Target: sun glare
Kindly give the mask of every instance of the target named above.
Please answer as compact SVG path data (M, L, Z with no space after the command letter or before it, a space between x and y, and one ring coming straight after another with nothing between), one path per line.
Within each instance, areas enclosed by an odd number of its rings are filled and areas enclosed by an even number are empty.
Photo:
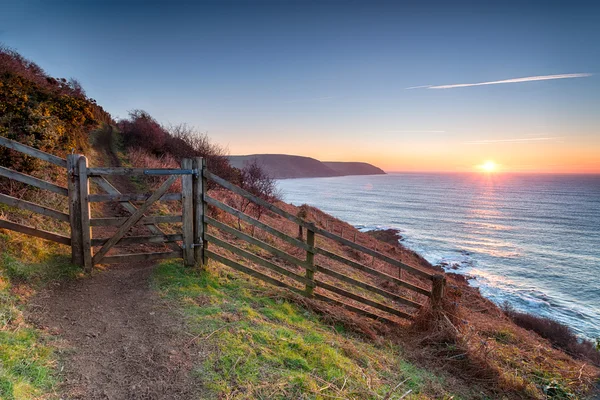
M477 167L479 169L482 171L490 173L492 172L496 172L498 169L498 165L493 161L490 160L486 161Z

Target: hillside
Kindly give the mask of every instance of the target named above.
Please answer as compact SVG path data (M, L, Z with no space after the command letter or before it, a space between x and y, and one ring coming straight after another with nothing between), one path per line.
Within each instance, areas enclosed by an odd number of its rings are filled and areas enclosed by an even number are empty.
M255 155L229 156L229 160L232 166L241 169L248 163L256 160L259 165L275 179L302 178L327 177L354 175L386 174L384 171L370 164L361 162L322 162L313 158L301 156L278 154L253 154Z
M323 164L337 172L343 175L365 175L386 174L383 170L371 164L363 162L323 162Z

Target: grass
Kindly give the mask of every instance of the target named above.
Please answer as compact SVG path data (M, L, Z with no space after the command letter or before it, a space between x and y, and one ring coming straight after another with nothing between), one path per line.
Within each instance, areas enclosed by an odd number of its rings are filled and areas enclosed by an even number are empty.
M71 265L64 249L59 249L57 245L13 232L7 234L0 232L0 399L15 400L44 399L54 393L58 380L56 369L57 358L49 336L28 324L24 317L25 302L35 293L36 288L52 280L68 278L76 275L79 269Z
M283 298L278 291L216 264L212 264L204 271L185 269L176 262L164 262L155 270L154 285L161 295L179 305L188 320L190 342L198 342L203 359L196 368L195 374L202 384L215 398L248 399L326 399L333 398L356 399L382 399L389 394L389 399L396 399L409 390L413 390L406 398L415 399L442 398L449 395L443 391L444 380L405 361L402 356L402 348L385 341L376 344L347 331L341 326L333 326L322 322L319 316Z

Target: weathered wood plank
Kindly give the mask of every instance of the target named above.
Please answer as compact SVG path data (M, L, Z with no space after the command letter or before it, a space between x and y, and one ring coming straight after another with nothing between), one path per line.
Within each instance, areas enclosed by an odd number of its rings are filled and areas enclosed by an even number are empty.
M160 235L165 234L161 231L154 231L149 227L154 225L152 224L167 223L178 223L182 222L182 215L167 215L163 216L152 216L144 217L137 223L146 225L151 231L153 234ZM120 226L129 218L125 217L113 217L111 218L93 218L90 220L91 226Z
M209 250L204 250L207 257L239 271L247 274L271 284L280 287L285 288L295 293L303 294L303 291L292 286L279 281L269 276L242 265L234 261L228 259L214 252Z
M69 246L71 245L71 239L68 237L39 229L0 219L0 228L7 229L48 240L52 241Z
M387 318L356 307L350 305L323 295L319 293L315 293L313 297L317 300L325 302L344 308L357 314L365 316L372 319L387 322L385 323L396 324L396 322Z
M193 192L193 184L191 175L181 175L182 192L181 190L183 223L182 229L183 235L184 265L190 267L195 265L193 248L194 242L194 225ZM181 169L192 169L192 159L183 159L181 162Z
M255 219L230 206L223 203L207 195L205 196L205 200L208 204L216 207L239 218L244 221L261 229L289 243L305 250L309 250L309 245L295 238L293 238L284 233L279 231L274 228Z
M397 267L402 268L416 275L430 279L432 274L415 267L410 266L364 246L358 244L318 227L314 226L315 233L323 236L342 244L370 255ZM308 229L309 223L254 195L246 191L215 175L209 171L205 171L204 174L207 178L212 180L221 186L243 197L248 199L261 206L291 221Z
M422 306L421 304L393 293L384 290L364 282L354 279L342 274L322 266L317 265L316 268L317 271L335 278L347 283L357 286L393 300L399 303L418 308Z
M83 156L78 159L79 184L80 194L79 198L80 200L82 239L82 246L84 270L88 273L92 273L93 263L91 241L92 231L91 233L90 219L91 213L89 199L89 181L87 173L88 162L86 157Z
M143 217L141 220L148 230L155 235L164 235L164 233L158 226L154 225L163 221L158 218L165 218L163 222L181 222L181 216L179 220L168 221L167 218L171 216L159 216L157 217ZM109 182L103 177L93 177L92 181L109 194L117 195L121 193ZM119 204L132 215L137 209L137 207L128 201L120 201ZM169 243L168 246L175 251L177 251L181 249L177 243ZM121 222L116 225L120 225L125 222L127 218L123 218L122 222ZM152 221L152 218L157 218L157 221Z
M306 262L290 255L285 252L274 247L262 241L244 233L227 225L215 220L211 217L205 216L205 221L207 221L209 225L213 226L225 232L232 234L238 238L255 245L278 256L283 259L293 264L301 266L306 268L307 266Z
M71 235L71 245L72 263L83 267L84 265L82 241L82 235L80 193L78 171L78 159L82 156L78 154L69 154L67 157L67 172L69 212Z
M338 255L323 249L316 247L315 250L317 254L320 254L347 265L359 270L384 279L394 283L400 286L405 287L418 293L427 296L431 296L431 291L425 288L401 280L385 273Z
M315 227L315 233L319 234L330 239L354 249L365 253L394 266L405 270L417 276L431 279L432 274L415 267L410 266L401 262L401 261L394 259L367 247L361 245L322 229Z
M164 243L178 241L183 241L183 235L179 234L173 234L171 235L164 235L142 236L137 236L123 237L119 242L120 245L130 244L153 243ZM101 246L105 244L110 238L96 238L91 240L92 246Z
M315 261L314 263L315 255L315 236L313 228L307 228L307 244L309 247L306 252L306 265L307 263L306 272L306 279L310 281L312 285L307 285L305 289L306 295L307 297L312 298L314 293L314 285Z
M32 176L3 167L0 166L0 176L1 176L24 183L35 187L53 192L64 196L68 196L68 190L65 188Z
M304 284L314 287L314 283L304 277L294 273L269 261L262 258L224 241L212 235L207 234L207 239L211 242L237 255L245 258L264 267L272 270L282 275L284 275Z
M195 174L193 177L193 231L194 255L195 263L198 265L203 265L203 257L202 255L204 243L204 225L203 218L204 220L203 181L200 174ZM200 172L205 168L204 158L198 157L193 159L192 164L192 168Z
M130 216L124 224L119 227L117 231L111 239L103 245L99 251L94 255L93 260L94 264L99 263L106 254L126 233L129 229L143 217L143 215L151 206L157 200L166 192L178 177L176 175L172 175L158 188L156 192L152 194L140 208ZM81 167L80 169L80 177L81 175Z
M145 168L110 167L100 167L98 168L89 168L88 174L91 176L118 175L116 176L145 175L190 175L194 173L191 168L186 170L182 169L171 169L157 168L153 169Z
M134 194L93 194L89 196L90 203L115 201L117 202L146 201L150 197L152 193L136 193ZM160 197L159 201L178 201L182 199L182 193L168 193Z
M316 280L315 282L317 286L353 300L372 307L386 312L393 315L408 319L413 319L412 315L396 309L377 302L360 296L348 291L332 285Z
M0 136L0 145L13 150L17 151L53 164L63 168L67 168L67 163L65 159L58 157L53 155L20 143Z
M204 199L207 194L208 188L208 184L207 179L204 174L207 169L206 164L206 160L203 160L202 165L202 169L198 172L201 174L202 188L202 212L203 216L202 223L203 227L202 228L202 262L205 266L208 262L208 258L204 251L208 249L209 244L206 238L206 234L208 233L208 226L204 217L208 215L208 206Z
M0 194L0 202L9 206L33 212L62 221L69 222L70 219L68 214L55 210L48 208L23 200L4 194Z
M127 263L144 262L151 261L167 259L182 258L182 250L177 251L169 252L140 253L138 254L120 254L116 255L106 256L102 259L102 264Z

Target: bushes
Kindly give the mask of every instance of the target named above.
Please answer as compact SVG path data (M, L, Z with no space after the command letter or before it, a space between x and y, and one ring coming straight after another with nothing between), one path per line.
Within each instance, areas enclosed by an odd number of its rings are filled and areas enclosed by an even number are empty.
M600 366L600 352L591 341L579 339L569 327L551 319L520 312L516 311L510 304L505 303L502 308L505 314L517 325L525 329L535 332L542 337L550 341L554 346L563 350L571 355L581 359L585 359L594 363Z
M102 121L110 121L110 116L91 99L87 99L81 85L75 80L58 79L50 77L36 64L25 59L14 51L0 45L0 135L50 153L61 155L67 154L71 148L82 150L87 148L87 133ZM2 147L0 151L0 165L7 166L17 170L29 173L40 169L41 165L34 159Z

